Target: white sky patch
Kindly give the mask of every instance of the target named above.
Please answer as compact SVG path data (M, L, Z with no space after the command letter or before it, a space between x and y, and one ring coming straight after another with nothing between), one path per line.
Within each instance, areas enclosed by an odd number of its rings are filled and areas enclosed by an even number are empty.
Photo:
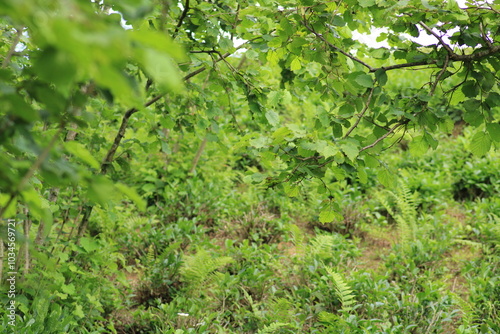
M376 40L379 35L384 32L388 33L388 29L384 28L374 28L370 34L362 34L356 31L352 32L354 39L359 41L373 48L379 48L384 47L389 48L389 44L385 41L377 42ZM419 37L413 37L407 34L403 34L402 37L406 38L423 46L435 45L439 43L435 36L433 36L425 31L423 28L419 27L419 31L420 33ZM450 44L449 37L459 30L457 29L452 29L447 32L447 35L442 35L442 33L435 31L442 38L445 43ZM456 1L460 7L466 7L466 0L446 0L449 1Z

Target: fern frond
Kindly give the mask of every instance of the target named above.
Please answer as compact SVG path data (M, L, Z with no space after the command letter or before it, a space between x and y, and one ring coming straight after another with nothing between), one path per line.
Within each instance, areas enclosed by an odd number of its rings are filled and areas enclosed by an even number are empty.
M418 205L418 193L412 193L409 188L406 182L401 179L398 183L398 188L394 191L387 190L378 193L379 197L378 198L380 202L389 213L395 220L399 230L401 243L404 248L406 248L417 239L417 223L418 213L417 209ZM391 204L387 198L394 198L394 204Z
M324 259L325 258L331 257L332 249L335 245L336 241L332 235L318 235L310 241L309 254L319 256Z
M201 250L191 256L187 256L184 260L184 262L180 270L181 280L188 283L193 286L198 286L205 283L209 283L210 279L218 277L213 273L233 261L232 257L222 257L214 258L205 250Z
M320 312L318 316L318 320L321 322L326 323L330 325L333 325L338 321L339 317L338 315L328 312L322 311L324 312Z
M299 254L303 254L304 252L305 237L304 233L297 225L293 224L289 225L289 230L291 234L292 241L294 244Z
M352 306L355 302L353 292L348 285L341 276L330 268L326 268L326 269L332 280L333 285L337 296L341 302L343 311L350 311L352 308Z
M462 321L464 326L467 327L473 323L476 319L476 315L474 309L474 305L460 297L460 296L454 293L451 293L452 298L455 304L459 307L461 312L462 312Z
M154 263L155 259L155 252L153 244L151 244L148 248L147 254L146 255L146 259L147 267L151 267Z
M274 318L282 320L291 321L293 320L293 315L295 310L294 305L292 302L285 298L277 298L269 302L268 306Z
M288 326L290 326L290 324L281 322L276 322L266 326L260 330L259 329L258 334L264 334L273 333L282 328Z

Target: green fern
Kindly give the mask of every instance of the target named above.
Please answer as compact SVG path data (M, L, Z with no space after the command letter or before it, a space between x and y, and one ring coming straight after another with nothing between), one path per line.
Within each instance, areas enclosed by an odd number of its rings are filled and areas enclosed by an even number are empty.
M474 310L474 305L460 297L460 296L454 293L451 293L454 302L460 309L462 313L462 321L464 326L467 327L471 325L476 319L475 311Z
M399 229L401 245L406 248L417 240L417 220L418 216L417 207L418 206L417 193L412 193L405 182L399 182L398 187L395 191L386 190L378 193L378 198L380 202L388 212L395 220ZM394 201L394 203L388 202L391 197Z
M342 306L342 310L348 312L352 310L352 306L355 302L353 292L348 285L341 276L330 268L326 268L326 269L332 280L337 297L340 301Z
M289 226L289 228L291 235L292 240L296 248L297 252L297 253L302 254L304 253L305 247L305 237L304 233L297 225L293 224Z
M332 248L335 246L336 242L335 238L331 235L318 235L310 241L310 245L308 250L310 255L314 256L318 256L322 259L326 259L332 257Z
M181 280L187 283L192 287L197 287L201 285L210 285L220 277L215 272L233 261L232 257L222 257L214 258L205 250L200 250L194 255L185 257L184 262L180 270Z
M293 321L295 310L294 306L292 302L285 298L276 298L268 303L268 307L272 314L274 319L278 319L282 321L286 321L289 322Z
M339 316L335 314L328 312L322 311L324 312L320 312L318 316L318 320L323 323L330 324L328 325L333 325L339 320Z
M266 326L257 332L259 333L257 334L263 334L274 333L280 329L281 329L284 327L289 327L290 325L291 324L280 322L276 322Z

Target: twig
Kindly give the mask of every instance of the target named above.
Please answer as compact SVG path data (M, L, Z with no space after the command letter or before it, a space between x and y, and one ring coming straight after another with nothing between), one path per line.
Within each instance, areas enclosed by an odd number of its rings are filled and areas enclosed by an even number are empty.
M380 137L371 144L361 148L359 152L372 148L378 144L378 143L386 138L393 133L398 128L408 123L409 120L404 121L406 122L400 122L396 123L396 125L391 128L390 129L387 133Z
M1 219L6 210L25 185L46 159L50 152L52 148L55 144L64 126L63 122L49 143L37 158L37 159L23 177L14 190L10 195L9 199L6 204L0 210L0 219Z
M454 53L450 46L443 41L443 39L422 21L419 21L419 23L424 29L435 37L443 47L447 50L448 54L454 54Z
M306 28L317 37L324 42L333 49L341 53L352 60L364 66L369 69L370 72L373 72L377 69L375 69L366 63L347 52L329 42L329 41L325 39L323 35L317 32L311 27L308 25L306 20L304 19L303 23Z
M15 50L17 46L20 41L23 32L23 28L25 27L21 27L15 30L17 31L17 32L15 37L10 48L7 53L2 63L1 69L2 68L3 69L7 67L9 63L11 58L15 52Z
M449 55L447 55L444 62L442 70L440 71L436 77L436 79L433 84L431 88L430 93L431 96L434 95L435 90L442 76L446 70L448 66L449 60Z
M346 133L343 137L342 139L346 139L358 125L363 117L366 111L367 111L373 95L374 89L373 87L370 91L370 92L364 107L358 118L355 123Z
M397 69L409 67L421 66L425 65L429 65L437 63L437 60L432 59L432 60L421 61L408 63L392 65L390 66L383 66L379 68L373 68L369 71L372 72L376 72L376 71L381 69L387 71L395 69Z
M174 39L179 30L179 29L183 23L184 20L190 8L189 5L189 1L191 0L186 0L184 7L183 12L182 12L177 25L173 34Z

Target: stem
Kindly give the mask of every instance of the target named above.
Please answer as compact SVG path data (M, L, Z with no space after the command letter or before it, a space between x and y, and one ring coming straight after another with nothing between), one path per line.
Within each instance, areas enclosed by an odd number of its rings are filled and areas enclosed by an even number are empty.
M2 67L2 69L7 67L14 53L17 46L20 41L24 27L20 27L19 29L16 29L17 32L12 44L5 57L2 63L1 69Z
M353 126L349 129L342 139L346 139L358 125L363 117L366 111L367 111L373 95L374 89L375 88L372 88L369 95L364 108Z
M38 157L37 159L18 184L15 190L11 193L6 205L0 209L0 220L3 216L3 215L8 207L33 175L38 169L45 160L50 152L50 151L55 144L63 127L62 123L57 132L56 132L47 146Z
M197 152L193 160L191 168L189 172L190 174L194 173L195 170L201 156L206 146L207 141L207 137L205 136L197 151Z
M322 34L316 32L313 28L308 25L306 20L304 18L304 26L317 37L324 42L333 49L341 53L352 60L364 66L369 69L370 73L371 72L377 71L375 69L366 63L345 51L338 47L334 45L324 38Z
M175 37L178 33L179 29L183 23L184 20L190 8L189 0L186 0L184 7L183 12L182 12L177 25L176 26L173 36L175 39Z
M359 152L372 148L378 144L380 142L386 138L390 135L398 128L406 124L408 122L406 121L404 122L399 122L394 126L385 134L373 142L373 143L362 148L361 148Z

